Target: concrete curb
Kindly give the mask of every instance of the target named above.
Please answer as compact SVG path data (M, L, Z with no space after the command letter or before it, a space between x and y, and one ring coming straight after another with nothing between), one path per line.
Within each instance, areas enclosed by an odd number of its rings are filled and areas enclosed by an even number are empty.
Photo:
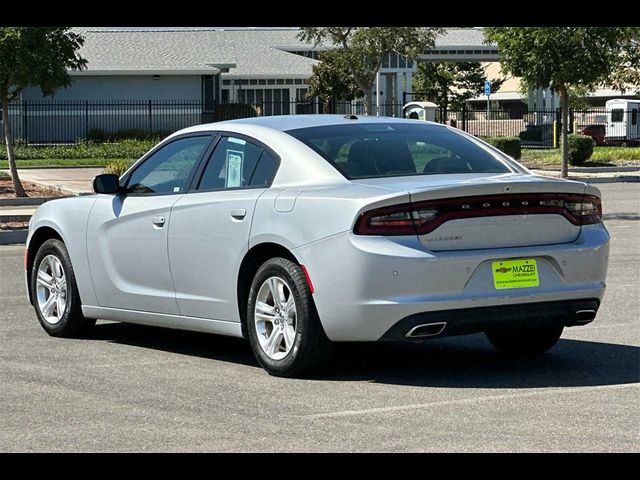
M618 175L611 177L602 177L604 178L596 177L570 177L569 180L576 180L581 181L587 183L636 183L640 182L640 175L632 176L634 175Z
M17 222L28 222L32 216L31 214L25 215L4 215L0 214L0 223Z
M21 206L37 206L42 204L56 197L19 197L17 198L0 198L0 207Z
M24 229L22 230L0 230L0 245L18 244L25 243L28 235L28 230Z
M619 166L614 167L569 167L569 174L574 173L615 173L636 172L640 172L640 167L636 166ZM533 168L536 170L554 172L560 172L559 168L549 168L541 167L539 168Z
M82 192L79 192L55 185L43 181L30 179L29 178L28 182L59 192L71 196L77 196L86 193ZM55 198L50 198L51 201L58 197L53 197Z

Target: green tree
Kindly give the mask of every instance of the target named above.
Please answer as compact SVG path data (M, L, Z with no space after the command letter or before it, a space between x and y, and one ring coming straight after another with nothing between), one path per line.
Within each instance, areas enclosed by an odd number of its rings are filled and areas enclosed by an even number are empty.
M608 83L614 88L625 91L629 90L633 91L637 94L640 94L640 27L627 27L627 36L624 42L619 64L611 76Z
M420 62L413 80L412 90L418 94L411 97L417 100L425 100L433 102L446 111L450 108L459 109L469 99L483 94L484 88L484 83L487 79L483 66L480 62ZM506 79L491 79L493 92L497 91Z
M340 57L340 61L347 65L356 84L364 94L365 106L365 113L370 114L372 110L372 98L371 94L375 79L385 57L393 51L415 60L420 53L433 48L436 36L442 32L442 28L410 27L301 27L299 35L301 40L311 44L325 46L332 49L335 55Z
M18 97L25 87L31 86L39 87L45 96L52 95L58 88L68 86L71 82L67 70L78 70L86 67L86 62L77 52L83 43L83 37L66 27L0 27L0 101L2 105L2 114L9 167L16 196L26 196L18 175L13 147L13 139L9 113L9 103Z
M331 101L342 100L350 101L363 96L362 90L358 87L353 78L349 67L343 60L342 56L333 51L327 51L320 55L320 62L313 66L313 73L309 80L308 87L309 85L308 95L312 97L321 97L327 110Z
M594 88L605 81L620 65L629 39L630 29L615 27L486 27L484 30L487 43L495 42L498 46L501 65L503 71L522 78L528 85L545 88L551 87L559 94L561 103L563 132L561 138L562 176L566 178L568 171L568 146L567 139L570 90L578 87L586 89Z

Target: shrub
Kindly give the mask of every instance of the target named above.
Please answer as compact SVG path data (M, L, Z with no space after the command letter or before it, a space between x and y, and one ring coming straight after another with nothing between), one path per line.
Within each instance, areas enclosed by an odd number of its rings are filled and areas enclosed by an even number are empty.
M95 128L96 129L91 129L87 132L87 136L86 140L93 142L96 142L101 143L107 140L108 140L108 136L106 132L104 130Z
M122 129L112 132L105 132L104 130L95 128L88 131L86 140L90 142L102 143L105 142L113 142L125 140L159 140L169 135L170 132L162 130L158 130L150 132L146 129L136 128Z
M592 137L583 135L578 135L570 134L568 137L568 149L569 163L572 165L578 165L582 164L592 156L594 147Z
M155 140L124 140L117 143L106 142L101 144L95 143L82 143L74 145L27 146L23 145L16 145L14 151L17 159L22 160L50 159L54 158L75 159L97 158L102 159L135 159L140 157L154 146L158 142ZM0 145L0 160L7 160L6 147Z
M521 158L521 140L516 137L489 137L484 139L485 141L501 151L517 160Z
M103 171L104 174L114 174L120 176L130 167L131 163L124 160L114 160L107 163Z
M236 103L232 103L228 104L216 105L213 117L213 121L219 121L243 118L257 117L256 109L252 106L248 104Z

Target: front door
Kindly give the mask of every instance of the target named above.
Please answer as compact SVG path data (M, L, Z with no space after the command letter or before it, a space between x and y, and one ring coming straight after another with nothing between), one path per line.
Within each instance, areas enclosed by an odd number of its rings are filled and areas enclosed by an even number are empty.
M176 298L181 315L228 321L239 321L237 301L237 283L239 267L248 249L249 236L253 213L258 198L270 184L275 173L276 163L274 156L259 145L248 139L230 136L222 136L209 160L195 189L181 197L172 207L168 242L169 260L176 292Z
M167 248L167 234L171 221L171 208L184 194L197 163L211 140L211 135L178 137L162 146L142 161L126 180L126 195L99 195L89 217L87 229L87 246L91 276L99 306L158 313L179 314L169 267Z

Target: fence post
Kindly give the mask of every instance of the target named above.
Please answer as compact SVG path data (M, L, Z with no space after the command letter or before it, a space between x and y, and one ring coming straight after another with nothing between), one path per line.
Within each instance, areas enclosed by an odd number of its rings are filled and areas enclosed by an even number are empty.
M88 140L89 138L88 134L89 128L88 129L89 123L89 102L87 99L85 102L85 140Z
M462 115L461 121L462 119L462 130L465 132L467 132L467 126L466 121L467 123L466 108L466 103L463 103L462 108L461 117Z
M566 127L565 131L567 132L571 131L575 134L576 133L574 123L574 110L573 108L569 108L569 115L568 124Z
M152 102L150 99L148 102L149 126L149 133L151 137L153 132L152 127Z
M24 99L23 102L23 134L24 142L25 146L28 146L28 116L27 103Z

